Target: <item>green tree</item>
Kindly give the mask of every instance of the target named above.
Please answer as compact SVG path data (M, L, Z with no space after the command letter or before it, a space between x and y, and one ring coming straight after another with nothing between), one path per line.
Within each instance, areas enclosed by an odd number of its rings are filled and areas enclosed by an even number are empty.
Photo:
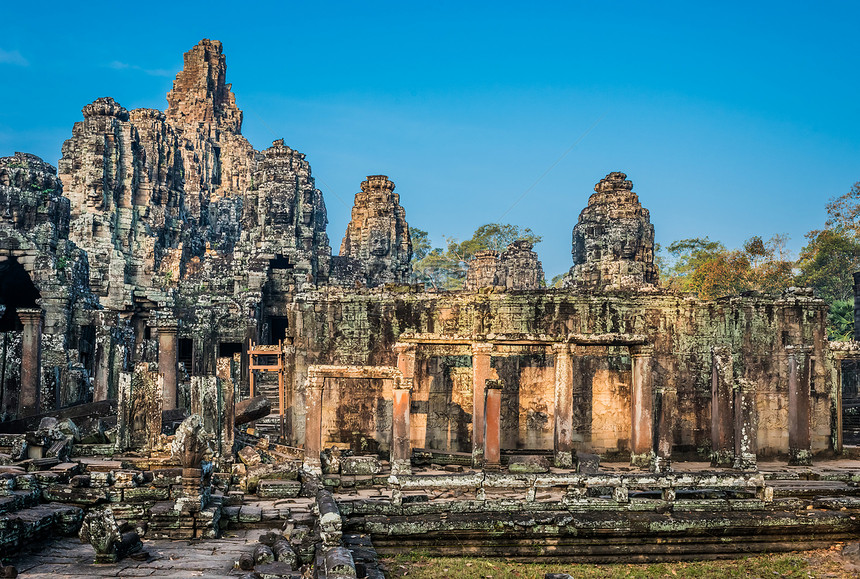
M806 236L808 243L800 253L798 283L815 288L819 296L830 302L850 300L853 296L853 272L860 270L860 182L853 185L849 192L828 202L827 207L828 218L823 229L810 231Z
M409 233L412 246L412 264L426 257L432 248L428 232L415 227L409 226Z
M670 264L660 272L665 286L682 291L692 292L705 299L709 299L753 290L765 292L779 291L792 285L794 264L786 248L787 236L776 235L767 240L755 235L746 241L740 250L729 250L722 243L705 238L694 238L675 241L666 248L670 258L664 258L661 262Z
M836 300L831 304L827 319L828 325L828 339L838 341L847 341L853 339L854 329L854 304L853 300Z

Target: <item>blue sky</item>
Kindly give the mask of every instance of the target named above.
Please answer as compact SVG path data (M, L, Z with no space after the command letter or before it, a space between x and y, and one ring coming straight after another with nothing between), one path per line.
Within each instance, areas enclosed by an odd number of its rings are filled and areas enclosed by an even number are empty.
M652 217L659 243L705 235L736 248L749 236L787 233L795 253L803 246L803 233L823 225L826 200L845 193L860 177L860 61L856 37L860 6L857 2L591 2L587 3L457 2L352 2L300 3L178 3L159 9L91 2L84 9L67 3L9 4L0 23L0 155L27 150L55 164L82 107L99 96L114 96L125 108L166 107L165 96L186 52L204 36L224 42L229 79L245 117L243 133L260 150L279 137L306 154L329 210L329 236L337 253L358 184L369 174L386 173L396 184L410 224L428 230L438 246L446 235L464 239L481 224L501 220L534 229L545 240L536 247L549 278L570 268L570 233L596 182L610 171L625 171ZM576 142L575 146L535 186L531 186Z

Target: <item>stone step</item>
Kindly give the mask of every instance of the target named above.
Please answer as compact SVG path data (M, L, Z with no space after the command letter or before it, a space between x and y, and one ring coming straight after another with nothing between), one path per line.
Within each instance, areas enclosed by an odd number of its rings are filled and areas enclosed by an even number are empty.
M24 545L41 538L60 536L73 536L78 532L83 518L83 510L77 507L55 503L49 503L32 506L0 515L0 555L7 557L14 553Z

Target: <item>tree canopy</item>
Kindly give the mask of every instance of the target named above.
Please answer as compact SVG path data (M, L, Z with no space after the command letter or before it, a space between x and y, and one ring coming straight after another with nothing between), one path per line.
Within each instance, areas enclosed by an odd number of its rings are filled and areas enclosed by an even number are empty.
M672 243L666 248L670 258L662 259L664 268L661 274L665 286L688 292L693 292L705 299L754 290L763 292L778 291L792 284L794 264L785 247L787 236L776 235L767 240L755 235L746 241L741 249L729 250L720 242L704 238L683 239Z

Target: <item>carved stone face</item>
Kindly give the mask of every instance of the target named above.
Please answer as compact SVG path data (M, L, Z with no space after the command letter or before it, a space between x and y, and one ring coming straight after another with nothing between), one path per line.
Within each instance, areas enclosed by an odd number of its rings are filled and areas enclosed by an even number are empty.
M370 254L376 257L384 257L388 255L390 250L390 241L388 231L378 229L374 229L370 232L369 241L369 250Z

